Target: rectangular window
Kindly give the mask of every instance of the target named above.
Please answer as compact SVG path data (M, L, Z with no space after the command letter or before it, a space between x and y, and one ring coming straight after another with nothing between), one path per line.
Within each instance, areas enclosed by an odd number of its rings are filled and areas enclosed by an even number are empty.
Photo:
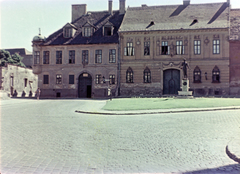
M56 51L56 64L62 64L62 51Z
M34 54L34 64L39 64L40 62L40 52L39 51L35 51Z
M110 86L111 84L115 84L115 75L109 75L109 82Z
M89 64L88 63L88 50L83 50L82 53L82 61L83 65Z
M65 38L69 38L72 37L72 28L68 28L70 27L66 28L65 28L64 32L64 36Z
M114 49L110 49L109 52L109 63L115 63L116 61L116 50Z
M128 46L124 48L124 55L127 56L134 56L134 50L133 43L132 42L128 42L127 45Z
M91 28L89 27L85 27L84 30L84 36L86 37L90 37L91 35Z
M24 80L24 87L27 87L27 81L28 81L26 77Z
M220 54L220 40L213 40L213 54Z
M69 75L69 84L74 84L74 75Z
M49 64L49 51L44 51L43 54L44 54L43 57L43 64Z
M97 74L96 77L95 82L96 84L100 84L101 82L100 83L101 77L101 75Z
M166 41L162 41L162 55L168 55L170 52L169 45L168 47L168 42Z
M147 56L145 55L150 55L150 42L148 41L146 42L144 42L144 55Z
M57 74L56 77L56 84L62 84L62 75L61 74Z
M196 55L200 55L201 53L201 41L199 40L194 40L194 54Z
M43 75L43 84L49 84L49 75Z
M179 55L183 55L184 54L184 50L183 41L176 41L176 54Z
M104 27L104 36L111 36L112 34L112 27Z
M102 50L96 50L95 53L95 63L102 63Z
M76 51L73 50L69 51L69 64L75 64L75 52Z

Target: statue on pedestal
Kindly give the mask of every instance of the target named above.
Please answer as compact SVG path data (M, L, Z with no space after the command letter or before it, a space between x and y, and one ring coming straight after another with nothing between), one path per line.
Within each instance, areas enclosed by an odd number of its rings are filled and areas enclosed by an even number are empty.
M185 58L183 63L182 61L182 66L181 64L183 71L184 79L187 79L187 68L189 68L188 63L187 64L186 60Z

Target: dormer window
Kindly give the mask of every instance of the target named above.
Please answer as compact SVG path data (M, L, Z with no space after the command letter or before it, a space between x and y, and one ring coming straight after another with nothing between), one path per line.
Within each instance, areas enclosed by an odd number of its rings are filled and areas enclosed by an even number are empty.
M77 29L73 24L67 23L63 28L63 34L64 38L69 38L73 37Z
M65 28L64 32L64 36L65 38L69 38L72 37L72 28L68 27L66 28Z
M108 21L103 27L103 36L112 36L113 34L113 32L114 28L112 23Z
M90 37L91 35L91 27L84 27L84 31L83 36L86 37Z
M112 34L112 27L108 26L105 26L104 29L104 36L111 36Z

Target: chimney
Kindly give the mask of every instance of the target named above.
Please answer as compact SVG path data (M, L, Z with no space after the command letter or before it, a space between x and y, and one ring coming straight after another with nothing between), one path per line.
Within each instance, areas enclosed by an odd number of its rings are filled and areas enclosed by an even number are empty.
M109 3L108 8L109 14L113 15L111 14L113 14L112 5L112 0L109 0Z
M72 22L79 18L80 17L84 15L86 15L87 11L87 5L85 4L79 4L75 5L72 5Z
M127 0L119 0L119 12L120 16L121 14L125 14L125 1Z
M183 5L188 6L186 5L190 5L190 0L183 0Z

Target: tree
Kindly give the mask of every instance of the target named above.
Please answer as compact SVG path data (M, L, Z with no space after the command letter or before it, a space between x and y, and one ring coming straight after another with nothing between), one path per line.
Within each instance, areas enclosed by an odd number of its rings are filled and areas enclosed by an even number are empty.
M12 55L11 56L9 52L4 50L0 50L0 66L5 66L7 64L11 64L23 67L25 67L25 66L22 61L23 57L22 57L18 54L16 53Z

